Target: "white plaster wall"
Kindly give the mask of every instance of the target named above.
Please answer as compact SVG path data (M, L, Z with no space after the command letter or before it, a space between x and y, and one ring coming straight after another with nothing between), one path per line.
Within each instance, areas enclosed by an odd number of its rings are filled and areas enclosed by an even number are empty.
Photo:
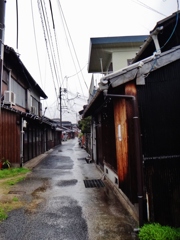
M112 53L113 72L117 71L127 66L128 66L127 60L130 59L134 58L135 57L137 52L138 52L138 48L125 48L127 49L122 49L114 50Z
M118 177L108 166L104 165L104 175L110 180L113 185L117 185L118 187Z

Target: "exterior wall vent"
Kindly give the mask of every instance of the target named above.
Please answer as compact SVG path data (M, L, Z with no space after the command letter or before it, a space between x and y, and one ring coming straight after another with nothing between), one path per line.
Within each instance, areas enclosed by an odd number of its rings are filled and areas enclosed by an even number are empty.
M3 103L5 104L16 105L16 96L14 92L10 91L5 91L4 94L4 99Z

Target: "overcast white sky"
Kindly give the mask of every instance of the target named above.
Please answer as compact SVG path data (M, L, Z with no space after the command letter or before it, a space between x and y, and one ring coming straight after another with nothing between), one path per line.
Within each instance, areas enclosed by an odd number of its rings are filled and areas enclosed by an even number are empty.
M60 80L63 87L68 89L69 93L63 97L70 100L63 101L63 121L68 120L74 122L77 120L77 112L81 110L86 103L86 98L84 96L88 97L88 89L92 75L87 73L87 67L89 52L89 42L91 37L123 36L134 35L148 35L150 31L154 28L156 22L170 15L177 10L177 0L93 0L51 0L55 24L57 44L61 66L60 71ZM52 118L59 117L57 99L56 95L59 91L57 86L52 79L46 48L38 6L39 1L31 0L18 0L19 23L18 48L17 50L16 12L16 0L7 0L6 6L5 23L5 43L11 47L20 54L20 57L26 67L35 80L41 87L49 99L43 102L43 108L47 107L46 116ZM73 60L68 47L72 48L70 37L68 41L64 29L65 25L62 22L62 10L64 15L70 36L74 46L77 55L77 59L72 50ZM43 0L46 4L47 11L49 14L49 0ZM37 45L40 67L40 72L37 57L36 47ZM51 16L48 14L49 23L52 26ZM34 19L35 30L34 31L32 15ZM52 38L54 38L54 33L52 29ZM80 74L75 74L81 70ZM34 36L36 36L36 45ZM81 97L74 98L78 95ZM60 5L62 9L60 12Z

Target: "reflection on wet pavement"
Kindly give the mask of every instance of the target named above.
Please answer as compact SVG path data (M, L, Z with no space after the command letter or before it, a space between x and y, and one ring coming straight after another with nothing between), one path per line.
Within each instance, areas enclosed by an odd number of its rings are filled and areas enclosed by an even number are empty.
M96 167L94 163L89 164L85 161L77 160L86 158L87 154L84 149L81 149L78 145L77 138L63 143L37 165L32 172L24 182L17 184L14 190L21 190L26 192L22 198L25 203L24 208L10 213L10 217L0 225L0 239L3 240L21 240L51 239L54 240L58 239L67 240L102 240L106 239L111 240L125 240L136 239L133 235L133 228L137 227L137 223L134 220L124 208L117 197L114 194L102 176L102 174ZM104 182L104 187L85 188L84 181L93 179L100 179ZM7 229L11 225L15 226L9 230ZM17 220L19 224L16 224Z

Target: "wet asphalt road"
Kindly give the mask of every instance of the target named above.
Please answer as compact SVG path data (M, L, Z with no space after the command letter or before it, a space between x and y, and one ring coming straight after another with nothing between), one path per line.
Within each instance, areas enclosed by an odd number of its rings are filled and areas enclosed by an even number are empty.
M95 188L86 188L84 184L84 180L89 179L102 179L102 174L97 169L94 163L88 164L83 158L87 157L86 151L78 146L77 138L63 143L52 151L50 154L37 165L24 181L16 185L13 190L19 192L18 198L24 201L24 208L13 211L9 213L8 219L0 224L0 240L91 240L99 240L103 239L112 240L126 240L135 239L133 232L133 228L137 227L136 223L123 207L104 180L105 187Z

